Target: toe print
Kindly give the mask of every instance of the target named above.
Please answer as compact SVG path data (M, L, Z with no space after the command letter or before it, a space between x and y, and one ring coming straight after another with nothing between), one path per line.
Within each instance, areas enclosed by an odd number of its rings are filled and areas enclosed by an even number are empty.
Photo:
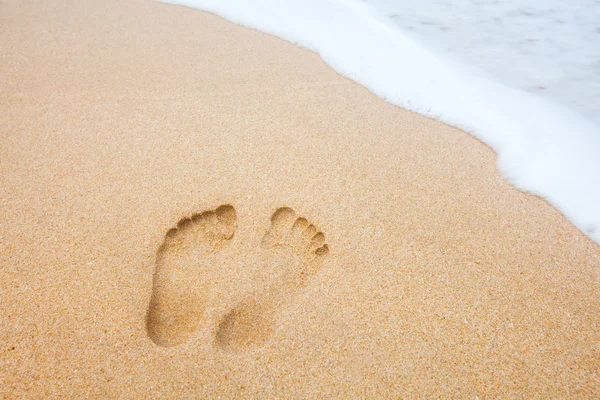
M304 217L300 217L290 208L284 207L277 210L273 215L271 219L271 226L263 238L262 243L262 247L274 249L278 247L287 247L301 257L323 256L327 254L329 250L327 244L325 244L325 235L320 231Z

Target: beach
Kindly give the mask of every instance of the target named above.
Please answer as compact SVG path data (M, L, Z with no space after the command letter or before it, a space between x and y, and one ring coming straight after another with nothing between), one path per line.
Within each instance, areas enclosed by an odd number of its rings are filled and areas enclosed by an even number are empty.
M238 26L210 13L147 1L5 1L0 1L0 205L2 216L0 227L0 397L41 398L592 398L600 396L600 247L540 197L515 190L496 169L496 155L488 146L461 130L391 105L328 67L318 55L272 36Z

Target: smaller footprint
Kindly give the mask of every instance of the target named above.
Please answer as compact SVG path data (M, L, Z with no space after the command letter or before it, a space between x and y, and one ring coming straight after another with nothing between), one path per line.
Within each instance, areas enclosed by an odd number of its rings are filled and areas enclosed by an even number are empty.
M273 332L277 311L288 302L301 289L306 286L309 281L321 268L323 262L329 253L329 249L325 241L325 235L305 218L300 216L292 208L284 207L279 209L271 216L271 226L262 239L262 262L270 266L269 270L278 271L273 275L271 284L266 289L248 296L229 311L219 322L215 337L215 343L218 348L229 351L238 351L252 345L259 346L265 344Z
M190 339L199 326L212 290L211 284L218 262L219 252L234 236L237 218L235 208L230 205L223 205L214 210L207 211L180 220L175 228L169 230L157 253L152 293L146 319L146 326L149 337L158 345L166 347L176 346Z

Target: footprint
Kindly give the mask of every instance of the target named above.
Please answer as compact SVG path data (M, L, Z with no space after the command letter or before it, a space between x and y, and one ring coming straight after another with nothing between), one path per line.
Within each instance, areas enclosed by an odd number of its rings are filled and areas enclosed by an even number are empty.
M195 214L190 218L182 218L175 227L168 231L157 253L152 293L146 319L146 326L149 337L158 345L166 347L176 346L190 339L199 326L211 292L211 278L218 263L219 251L233 238L237 220L235 208L230 205L223 205L214 210Z
M325 242L325 235L305 218L299 216L290 208L284 207L279 209L271 216L271 226L262 239L263 257L262 262L269 265L264 269L275 271L271 280L272 284L265 289L247 297L230 310L220 321L215 336L215 343L218 348L229 351L237 351L252 345L260 346L264 344L272 334L277 310L290 300L295 293L306 285L311 277L317 273L329 252L328 246Z

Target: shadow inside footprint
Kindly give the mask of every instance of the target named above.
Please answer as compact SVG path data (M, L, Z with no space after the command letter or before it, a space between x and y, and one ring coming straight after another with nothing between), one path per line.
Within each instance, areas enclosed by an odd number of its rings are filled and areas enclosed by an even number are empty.
M305 218L297 215L295 211L286 206L275 211L271 218L271 226L264 236L261 243L265 263L277 263L277 267L282 269L277 276L278 281L268 285L269 289L256 293L239 303L224 316L218 325L215 337L215 343L218 348L228 351L236 351L246 348L251 345L260 346L267 342L274 330L275 316L277 309L281 307L291 299L297 291L306 286L310 278L320 270L322 264L329 252L328 246L325 242L325 235Z
M168 231L162 244L157 251L155 272L153 278L153 288L146 318L146 326L149 337L158 345L166 347L174 346L189 340L198 328L212 290L210 277L215 274L214 267L219 252L234 236L237 218L235 208L230 205L223 205L215 209L181 219L176 226Z
M268 339L272 333L274 320L273 317L272 308L263 302L247 301L239 304L231 310L224 316L219 324L215 338L217 347L226 350L233 350L242 348L252 345L262 346Z

